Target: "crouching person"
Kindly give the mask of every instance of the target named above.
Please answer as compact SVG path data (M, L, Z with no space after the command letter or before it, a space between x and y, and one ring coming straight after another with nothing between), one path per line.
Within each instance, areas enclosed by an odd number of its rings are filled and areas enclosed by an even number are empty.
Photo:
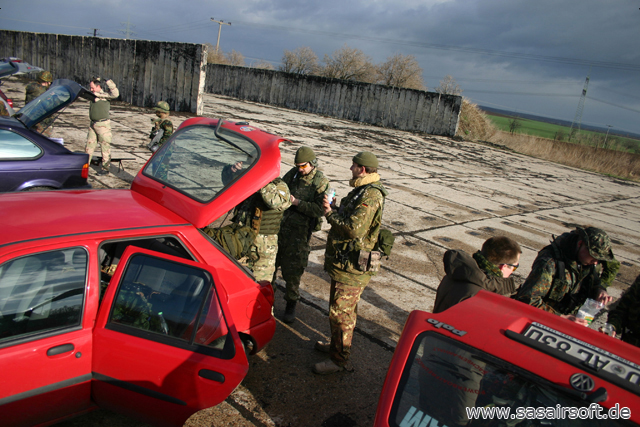
M437 290L433 313L439 313L460 302L475 295L482 289L502 295L509 296L515 292L515 282L511 275L518 268L520 256L522 252L518 243L506 236L495 236L485 241L481 249L471 256L460 250L449 250L444 253L443 261L446 275L442 280Z

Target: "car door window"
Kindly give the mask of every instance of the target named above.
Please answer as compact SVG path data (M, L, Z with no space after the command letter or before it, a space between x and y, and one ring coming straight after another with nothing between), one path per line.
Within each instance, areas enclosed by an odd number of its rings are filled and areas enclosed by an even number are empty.
M0 160L19 159L30 159L35 158L41 155L42 151L36 144L17 133L8 130L0 129Z
M88 254L84 248L69 248L25 256L6 262L0 266L0 344L7 341L55 330L66 330L80 325L86 279Z
M222 351L227 343L228 330L210 274L203 270L172 261L143 254L136 254L131 257L124 271L113 303L107 328L116 330L149 339L172 343L181 347L201 346Z

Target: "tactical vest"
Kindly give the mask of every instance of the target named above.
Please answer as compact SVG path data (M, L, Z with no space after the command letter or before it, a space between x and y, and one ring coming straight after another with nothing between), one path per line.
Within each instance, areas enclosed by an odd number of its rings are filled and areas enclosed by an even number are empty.
M99 100L90 103L90 109L89 114L90 120L94 122L109 119L110 102L106 100Z

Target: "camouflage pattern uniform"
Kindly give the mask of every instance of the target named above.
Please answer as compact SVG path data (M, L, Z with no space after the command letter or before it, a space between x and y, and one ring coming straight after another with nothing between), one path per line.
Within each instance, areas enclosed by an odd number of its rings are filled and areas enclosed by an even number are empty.
M172 122L165 117L163 118L159 115L168 115L170 111L170 108L168 103L164 101L159 101L154 108L159 118L152 119L153 126L149 137L153 140L159 130L164 131L161 138L156 145L159 149L170 137L173 133L174 130Z
M377 173L371 173L351 181L350 184L355 187L341 202L338 211L330 212L326 217L331 227L327 240L324 268L331 278L329 318L331 330L331 341L329 349L330 358L336 365L344 367L349 360L352 340L357 317L357 305L362 293L376 271L363 271L358 268L359 251L372 251L377 241L381 224L384 199L389 192L379 183L380 177Z
M28 84L25 89L25 105L33 100L47 91L50 85L49 84L53 81L51 73L48 71L43 71L38 74L37 81ZM34 130L49 137L52 135L53 127L53 118L50 117L44 120L36 125ZM43 83L50 83L48 84L43 86Z
M9 116L9 113L4 103L0 101L0 116Z
M108 91L103 91L93 94L97 97L91 103L89 112L91 123L88 131L85 152L89 154L89 162L99 143L100 144L102 155L102 169L108 171L111 161L111 151L110 147L112 139L112 134L109 116L110 100L119 97L119 91L112 80L107 80L106 84Z
M322 203L330 181L316 167L308 175L302 175L295 166L282 178L288 186L291 193L299 201L299 205L289 207L284 213L278 238L279 246L276 263L276 268L281 267L283 279L286 283L286 292L284 297L285 301L298 301L300 280L308 263L310 249L309 242L311 235L324 213Z
M607 322L614 326L617 335L622 335L621 340L633 345L640 347L640 276L638 276L634 282L624 295L620 299L616 308L609 312Z
M249 225L257 232L257 236L246 264L253 272L256 281L271 281L275 270L275 265L278 248L278 234L283 213L291 205L289 189L282 179L276 178L252 196L240 204L236 209L236 213L232 221L242 225Z
M594 265L582 266L578 261L578 241L588 242L589 254L600 261L611 261L613 257L609 238L604 231L591 227L585 228L579 227L572 232L562 234L541 250L533 264L531 272L516 295L516 299L549 312L560 315L574 314L587 298L596 299L601 290L605 289L601 284L601 280ZM560 277L562 268L564 266L564 277Z

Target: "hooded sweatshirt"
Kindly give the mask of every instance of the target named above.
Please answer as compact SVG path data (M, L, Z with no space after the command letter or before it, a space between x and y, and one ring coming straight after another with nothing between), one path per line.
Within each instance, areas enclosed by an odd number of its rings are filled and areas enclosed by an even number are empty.
M515 282L513 278L503 278L497 267L489 262L478 252L472 257L463 251L449 250L444 254L443 261L446 275L442 280L437 290L433 313L438 313L476 294L482 289L502 295L508 296L515 292ZM483 265L485 269L479 268L479 263Z

